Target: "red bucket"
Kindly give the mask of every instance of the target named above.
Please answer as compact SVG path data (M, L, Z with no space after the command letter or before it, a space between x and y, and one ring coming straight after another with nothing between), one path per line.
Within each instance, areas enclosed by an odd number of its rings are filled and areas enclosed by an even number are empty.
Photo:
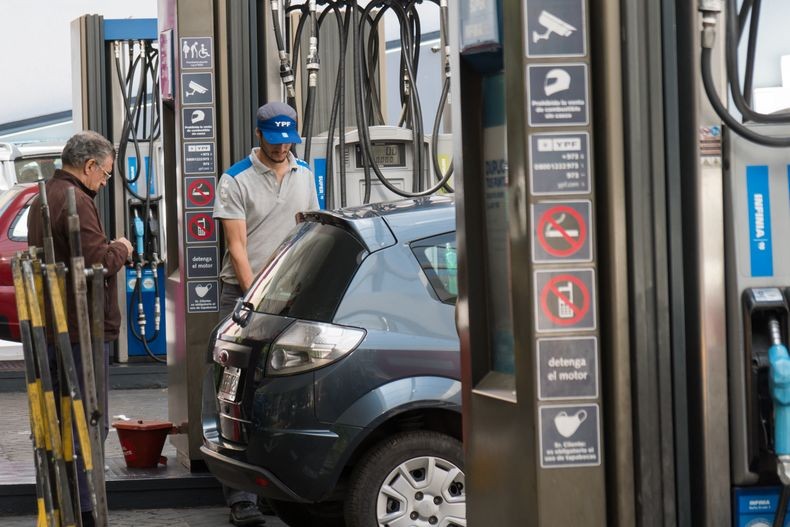
M161 455L166 437L173 429L172 423L163 421L150 421L138 420L136 421L122 421L114 422L112 426L117 429L126 464L130 468L154 468L160 463L165 465L168 459Z

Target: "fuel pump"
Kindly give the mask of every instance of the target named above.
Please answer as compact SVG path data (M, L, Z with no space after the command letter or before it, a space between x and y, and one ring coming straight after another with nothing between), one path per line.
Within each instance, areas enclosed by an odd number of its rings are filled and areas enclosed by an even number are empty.
M773 515L773 526L785 526L786 507L790 491L790 405L790 356L786 347L788 327L788 303L781 290L774 287L746 288L743 294L744 332L744 363L749 372L746 379L746 405L748 428L747 438L749 465L759 477L759 482L764 485L774 483L777 477L783 488L775 507L766 508L762 516L744 514L748 511L738 511L742 523L748 520L750 525L767 525ZM737 489L735 494L753 501L756 495L768 496L768 503L775 503L776 494L772 490L760 489Z
M781 527L785 522L788 499L790 495L790 355L787 348L783 342L782 333L779 322L776 318L770 318L769 323L772 345L768 352L770 375L769 385L773 404L774 432L774 449L777 459L777 473L783 485L783 489L774 522L774 527Z
M113 41L112 47L116 78L122 118L118 144L118 170L122 196L124 223L128 239L132 240L134 248L133 261L127 269L127 318L129 354L134 355L139 350L158 363L166 361L157 355L165 354L164 339L159 339L162 328L163 289L160 284L160 269L163 264L160 217L161 194L159 190L157 152L160 134L160 118L158 49L151 40Z
M773 114L763 114L754 110L751 105L751 94L755 64L755 52L760 15L761 4L759 0L748 0L743 2L740 11L735 0L700 0L699 9L702 14L701 58L702 78L705 91L715 111L729 129L748 140L765 146L782 147L790 146L790 134L773 135L764 133L745 125L730 113L716 90L713 71L713 49L716 39L716 30L719 24L719 16L726 2L724 21L726 29L724 33L726 56L726 72L727 84L735 106L746 122L766 124L790 124L790 111L786 110ZM748 31L747 61L743 85L741 84L738 57L738 46L746 31L746 20L750 20Z
M774 242L774 233L784 232L788 222L787 174L790 160L784 147L790 146L790 113L786 110L770 114L760 113L751 106L756 62L756 46L762 1L744 1L739 8L735 0L700 1L698 7L702 21L700 59L702 85L713 110L724 126L709 125L705 132L714 143L723 145L724 173L728 313L742 313L742 323L735 318L728 325L728 347L730 402L730 440L735 520L739 524L784 526L790 487L790 421L788 417L790 366L787 350L787 301L780 288L790 284L790 272L778 263L786 261L784 244ZM722 38L720 43L724 82L719 84L715 74L717 59L717 32ZM743 74L738 60L739 48L745 36L746 65ZM724 100L716 88L725 84L731 101ZM762 510L748 505L762 502L770 504ZM782 484L781 495L774 487Z
M159 361L166 355L166 334L163 318L166 311L163 266L165 255L163 195L164 179L159 76L159 35L156 19L106 19L97 15L86 15L72 23L75 65L80 74L74 75L73 100L75 126L79 129L90 129L102 134L117 146L116 175L107 181L107 192L99 194L97 203L102 221L111 237L125 236L134 244L133 262L126 269L126 280L119 280L119 301L123 303L125 330L122 326L116 350L116 361L124 363L139 357L149 357Z
M294 34L292 54L289 47L291 39L281 37L285 32L280 29L280 7L276 1L271 4L280 65L280 75L289 104L296 107L296 74L303 70L298 65L303 32L309 25L310 33L305 61L306 89L302 128L303 142L296 151L313 167L322 204L331 208L433 194L441 189L453 191L447 184L452 174L451 149L448 136L438 133L449 97L450 75L446 0L431 0L440 10L440 48L444 57L444 78L432 135L423 130L422 107L416 82L421 40L421 22L416 7L419 2L387 1L368 2L364 6L354 0L322 3L323 9L319 14L314 0L293 6L286 3L285 13L300 13ZM401 55L398 81L401 109L396 126L386 126L382 108L380 69L381 35L379 28L387 12L394 14L400 28ZM320 87L318 54L321 30L326 21L336 24L339 42L335 83L328 128L315 134L316 90ZM352 48L351 83L353 87L354 129L347 129L345 123L347 49L350 41Z

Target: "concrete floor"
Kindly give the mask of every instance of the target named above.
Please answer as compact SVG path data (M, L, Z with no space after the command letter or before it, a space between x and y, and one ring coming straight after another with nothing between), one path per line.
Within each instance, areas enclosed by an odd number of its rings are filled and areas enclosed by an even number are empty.
M35 481L35 472L29 422L27 396L25 392L0 393L0 408L4 409L0 414L0 485L14 483L30 483ZM225 507L214 507L180 508L177 502L169 509L110 510L110 525L114 527L222 527L230 525L228 521L229 510ZM167 389L137 389L133 390L114 390L110 392L109 413L111 422L126 417L132 419L167 420ZM106 443L106 463L110 468L108 478L120 470L114 467L124 467L123 454L116 430L112 427ZM34 527L36 523L35 515L12 515L0 513L0 527ZM168 466L158 468L163 474L178 465L175 448L167 441L161 454L168 458ZM273 527L286 527L285 523L275 517L267 517L266 525Z

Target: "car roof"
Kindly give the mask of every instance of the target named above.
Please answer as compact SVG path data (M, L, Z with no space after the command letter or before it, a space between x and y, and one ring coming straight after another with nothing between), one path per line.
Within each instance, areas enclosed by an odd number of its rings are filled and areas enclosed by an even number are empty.
M30 142L4 143L0 142L0 160L6 161L22 157L32 156L45 154L60 155L64 146L64 142L50 141L37 141L35 142Z
M365 244L371 252L392 245L397 242L407 242L455 230L455 216L454 195L442 195L385 202L334 210L306 212L300 215L300 220L313 221L335 224L353 231Z
M11 203L21 195L29 195L38 193L37 183L17 183L1 193L0 194L0 214L2 214Z

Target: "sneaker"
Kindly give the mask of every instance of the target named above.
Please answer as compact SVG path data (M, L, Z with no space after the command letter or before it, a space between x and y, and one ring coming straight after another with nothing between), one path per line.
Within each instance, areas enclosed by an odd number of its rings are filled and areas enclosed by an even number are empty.
M94 527L95 523L91 511L83 511L81 514L81 521L82 527Z
M237 526L259 526L265 524L265 519L255 504L247 501L241 501L243 502L234 503L231 507L229 522Z

